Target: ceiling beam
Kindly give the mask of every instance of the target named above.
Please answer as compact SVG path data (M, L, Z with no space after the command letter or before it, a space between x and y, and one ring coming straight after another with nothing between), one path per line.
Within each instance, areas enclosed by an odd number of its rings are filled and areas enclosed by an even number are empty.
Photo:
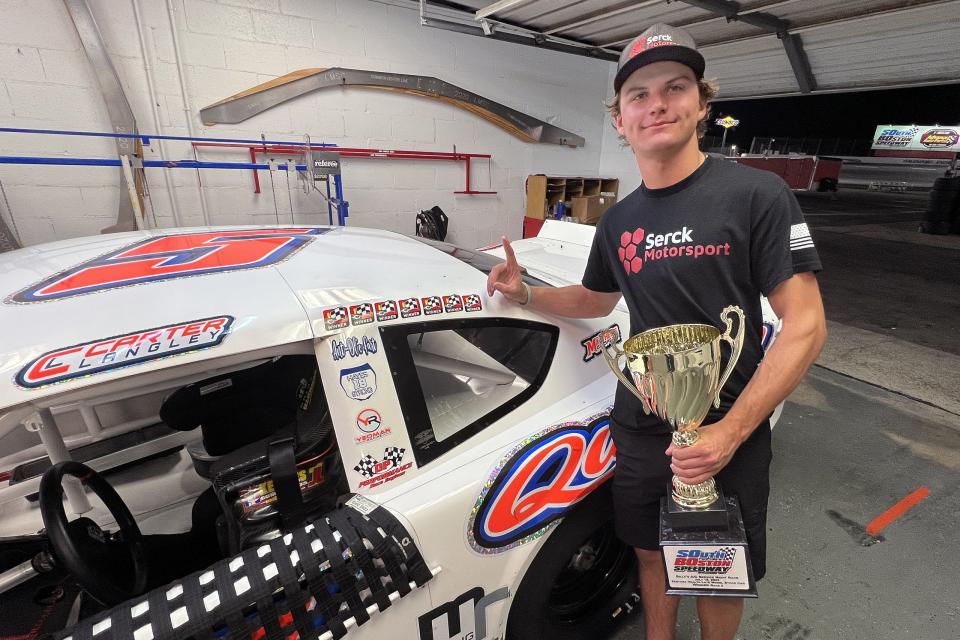
M578 19L575 21L557 26L544 31L545 34L552 34L571 30L589 24L654 5L662 3L662 0L647 0L643 2L638 2L632 1L622 6L608 10L602 11L589 16Z
M532 0L501 0L499 1L477 10L475 14L475 19L478 20L491 16L499 12L506 11L520 5L530 2Z
M817 89L816 80L811 70L808 57L806 56L800 36L796 34L785 33L779 36L782 42L796 79L801 93L806 94Z
M679 0L687 4L726 18L728 22L733 21L738 21L758 27L776 35L781 41L801 93L806 94L816 89L816 80L812 72L808 58L805 53L800 36L789 32L790 24L786 21L766 12L740 13L740 3L731 0Z

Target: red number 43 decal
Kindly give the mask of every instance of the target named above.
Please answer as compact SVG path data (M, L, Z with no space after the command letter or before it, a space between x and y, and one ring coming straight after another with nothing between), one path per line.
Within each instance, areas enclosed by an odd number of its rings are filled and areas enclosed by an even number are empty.
M282 261L328 228L301 228L257 229L168 235L151 238L83 263L33 285L11 296L7 301L25 303L57 299L137 284L197 275L262 267Z

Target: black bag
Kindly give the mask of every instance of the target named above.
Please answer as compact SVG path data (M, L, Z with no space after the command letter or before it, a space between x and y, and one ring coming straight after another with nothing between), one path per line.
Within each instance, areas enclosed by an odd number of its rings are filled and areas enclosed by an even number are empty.
M447 234L448 218L444 212L436 205L430 209L421 211L417 216L416 223L416 236L440 241L444 240Z

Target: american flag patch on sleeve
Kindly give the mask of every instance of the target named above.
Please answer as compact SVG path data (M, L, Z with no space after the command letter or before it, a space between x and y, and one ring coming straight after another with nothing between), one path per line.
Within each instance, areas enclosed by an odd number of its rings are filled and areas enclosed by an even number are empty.
M811 237L807 223L801 223L791 225L790 238L790 245L791 251L796 251L809 248L813 248L814 244Z

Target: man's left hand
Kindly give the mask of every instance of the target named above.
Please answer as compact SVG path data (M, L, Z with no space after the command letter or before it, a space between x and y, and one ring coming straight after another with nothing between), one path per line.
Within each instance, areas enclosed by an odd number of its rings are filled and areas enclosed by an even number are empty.
M680 480L688 484L701 483L714 476L729 463L740 443L735 431L722 421L699 428L699 439L696 444L688 447L679 447L673 444L666 450L666 454L672 456L671 470Z

